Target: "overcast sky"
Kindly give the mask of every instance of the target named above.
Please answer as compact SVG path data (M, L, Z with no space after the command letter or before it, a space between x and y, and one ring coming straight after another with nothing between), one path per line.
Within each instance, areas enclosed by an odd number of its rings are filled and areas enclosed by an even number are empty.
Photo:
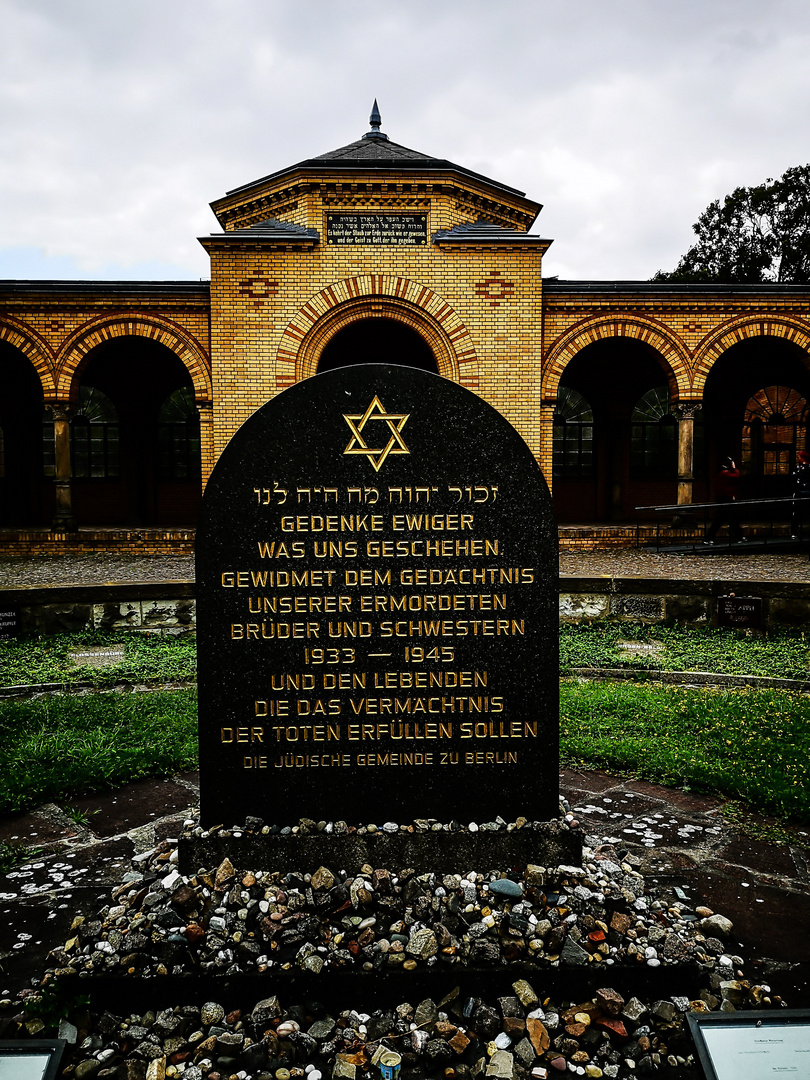
M208 278L207 257L195 238L219 229L208 204L231 188L354 140L367 131L370 106L377 97L387 135L410 148L448 159L522 190L545 206L532 231L554 239L543 272L567 278L649 278L658 268L671 269L692 241L691 226L710 200L810 161L810 2L802 0L405 0L0 0L0 278Z

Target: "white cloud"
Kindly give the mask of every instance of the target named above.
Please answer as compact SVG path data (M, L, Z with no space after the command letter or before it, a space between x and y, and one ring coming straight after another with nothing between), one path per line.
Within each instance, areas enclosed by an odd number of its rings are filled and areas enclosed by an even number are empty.
M803 0L773 0L768 7L749 0L572 0L565 4L536 0L401 0L372 6L357 0L126 0L0 0L0 270L6 276L63 276L59 268L76 267L82 276L142 276L145 266L187 279L206 275L208 263L195 238L217 228L207 204L233 187L359 137L375 95L383 113L383 127L394 140L453 160L523 190L546 205L536 230L555 239L545 271L572 277L645 277L674 264L691 240L690 226L711 199L807 160L803 118L810 110L806 62L810 40L810 9Z

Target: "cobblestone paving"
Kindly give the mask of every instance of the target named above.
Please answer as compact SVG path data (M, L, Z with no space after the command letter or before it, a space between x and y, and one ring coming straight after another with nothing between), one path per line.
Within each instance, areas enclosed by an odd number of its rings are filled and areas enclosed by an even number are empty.
M20 558L0 558L0 588L15 588L23 586L41 586L143 582L182 581L194 580L194 555L143 555L133 556L90 553Z
M781 581L810 582L810 563L806 554L731 554L695 555L657 554L653 551L632 548L627 550L560 553L560 576L593 576L712 580Z
M641 549L565 553L560 554L560 574L565 577L598 576L710 580L779 581L810 582L810 562L805 554L745 554L683 555L661 554ZM190 555L152 555L130 556L96 553L81 555L44 556L25 558L0 558L0 588L78 584L92 584L152 581L188 581L194 579L194 557Z

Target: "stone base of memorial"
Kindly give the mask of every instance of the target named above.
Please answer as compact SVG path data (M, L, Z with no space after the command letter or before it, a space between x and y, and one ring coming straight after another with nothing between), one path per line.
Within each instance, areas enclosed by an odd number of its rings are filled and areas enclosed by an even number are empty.
M464 867L580 865L582 858L582 833L556 821L537 822L510 833L480 830L472 833L465 828L452 831L410 833L378 831L374 833L337 835L314 831L308 833L264 835L257 833L224 834L218 830L213 835L181 838L179 844L179 867L185 873L194 873L199 866L219 865L226 857L236 866L287 873L294 871L314 872L321 865L340 867L351 873L359 873L364 866L407 867L418 873L453 873Z

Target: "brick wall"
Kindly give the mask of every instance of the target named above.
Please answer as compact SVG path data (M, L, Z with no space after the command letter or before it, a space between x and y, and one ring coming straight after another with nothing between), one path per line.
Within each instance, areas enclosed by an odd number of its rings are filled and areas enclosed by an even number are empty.
M568 363L589 343L611 340L641 341L655 350L669 376L672 399L699 400L712 365L735 343L760 336L789 342L806 357L810 349L810 289L803 287L720 287L611 282L541 282L542 257L548 243L514 236L477 241L431 240L434 233L483 218L507 230L527 231L539 206L518 193L462 172L402 170L334 172L326 163L318 174L290 171L238 190L213 205L226 232L202 241L211 254L211 286L201 283L13 283L0 286L0 337L25 354L39 375L45 402L75 399L79 372L91 349L129 335L163 343L186 365L200 406L204 481L231 435L248 416L285 387L314 373L321 350L333 334L352 321L382 316L403 322L428 340L442 374L481 395L515 425L551 480L552 423L558 385ZM428 242L423 246L330 246L326 241L327 212L426 213ZM269 217L317 231L321 240L263 239L244 232Z
M243 233L228 242L205 243L211 253L212 369L215 402L214 445L217 454L240 424L260 405L290 384L315 372L320 351L334 332L352 321L378 315L410 325L431 344L441 374L471 388L499 409L516 427L539 458L541 448L539 401L541 370L541 247L535 242L502 244L430 243L420 247L332 246L326 243L326 212L426 212L428 237L480 216L486 210L505 227L524 226L533 218L536 205L514 195L483 207L484 185L466 185L391 173L380 180L357 173L350 186L327 174L315 184L284 178L292 195L285 201L281 192L267 192L277 218L318 231L321 241L317 246L247 243ZM245 206L216 207L231 231L254 224L268 213L255 192L244 196Z

